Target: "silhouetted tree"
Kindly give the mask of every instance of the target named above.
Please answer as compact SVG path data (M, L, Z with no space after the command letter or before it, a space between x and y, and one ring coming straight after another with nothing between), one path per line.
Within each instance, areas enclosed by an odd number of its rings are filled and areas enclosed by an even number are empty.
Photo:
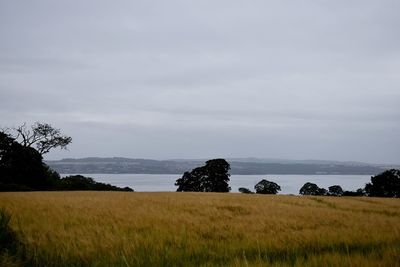
M230 169L230 164L223 159L214 159L206 162L205 166L198 167L194 169L190 172L185 172L181 178L177 179L175 185L178 186L177 191L183 191L206 192L229 192L230 188L228 184L230 175L228 172Z
M62 190L85 190L108 191L132 191L134 190L128 187L122 188L121 188L108 184L97 182L93 180L93 179L89 177L85 177L81 175L71 175L73 176L68 176L61 179L59 185L59 189Z
M355 191L344 191L343 196L365 196L366 194L365 190L361 188L360 188Z
M319 188L316 184L308 182L302 186L302 187L299 192L302 195L325 195L327 194L327 190L323 188Z
M254 186L256 193L261 194L277 194L277 192L281 190L281 187L277 184L273 182L263 179Z
M334 185L332 186L331 186L327 189L329 190L328 193L330 196L342 196L344 192L340 185Z
M247 188L241 187L239 189L238 187L238 191L241 193L248 194L252 194L255 192L253 192Z
M230 174L228 173L230 169L230 164L226 160L222 159L214 159L206 162L205 168L206 170L205 189L210 192L229 192L231 188L229 187L228 183L230 180Z
M4 132L0 132L0 186L1 190L47 190L54 187L56 185L59 178L58 174L52 171L43 163L41 154L37 152L34 148L24 146L15 141L12 137Z
M53 127L50 124L37 122L29 128L26 125L26 123L16 128L14 128L15 134L13 137L18 141L25 147L31 147L35 146L37 151L42 155L49 152L53 148L59 147L62 149L66 149L67 145L72 142L72 138L61 134L60 130Z
M178 186L177 192L199 192L204 191L203 188L202 184L203 174L203 169L200 167L194 169L190 172L185 172L182 177L182 178L177 179L175 185Z
M366 193L365 189L361 188L360 188L356 190L356 194L358 194L358 196L365 196L366 194Z
M400 170L395 169L391 169L383 172L375 176L371 177L371 183L366 184L365 189L367 196L384 197L400 197Z

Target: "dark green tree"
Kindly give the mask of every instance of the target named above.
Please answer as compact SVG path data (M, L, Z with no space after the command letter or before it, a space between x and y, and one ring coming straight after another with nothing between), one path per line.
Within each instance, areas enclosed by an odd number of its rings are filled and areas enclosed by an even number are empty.
M177 192L199 192L204 191L202 186L203 168L199 167L194 169L190 172L185 172L181 178L177 179L175 185L178 186Z
M342 196L344 192L340 185L333 185L328 188L328 194L331 196Z
M206 162L205 166L198 167L194 169L190 172L185 172L181 178L177 179L175 185L178 186L177 191L207 192L229 192L230 188L228 184L230 175L229 173L230 167L229 163L222 159L214 159Z
M400 170L396 169L391 169L383 172L375 176L371 177L371 183L366 184L365 189L367 195L375 197L400 197Z
M301 188L299 192L302 195L325 195L327 194L327 190L323 188L319 188L316 184L308 182L301 187Z
M206 162L205 169L204 186L206 192L229 192L231 188L230 188L228 183L230 180L230 176L229 172L230 168L230 164L226 160L222 159L214 159Z
M277 192L281 190L281 187L277 184L273 182L263 179L254 186L256 193L261 194L277 194Z
M254 194L252 191L247 188L241 187L239 189L238 187L238 191L241 193L248 194Z

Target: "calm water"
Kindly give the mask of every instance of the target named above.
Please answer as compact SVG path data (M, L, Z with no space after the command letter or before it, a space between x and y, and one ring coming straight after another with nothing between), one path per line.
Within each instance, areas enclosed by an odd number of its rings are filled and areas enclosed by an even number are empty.
M281 194L298 194L300 188L307 182L315 183L320 187L327 188L332 185L339 185L345 190L355 190L359 188L364 187L366 183L370 182L370 175L231 175L229 184L232 188L231 192L238 192L238 187L245 187L253 190L255 184L262 179L266 179L275 182L280 185L282 189ZM164 191L176 191L175 180L181 177L181 174L161 174L163 175L155 174L81 174L85 176L90 177L97 181L110 184L121 187L130 187L139 192ZM63 173L63 177L69 175Z

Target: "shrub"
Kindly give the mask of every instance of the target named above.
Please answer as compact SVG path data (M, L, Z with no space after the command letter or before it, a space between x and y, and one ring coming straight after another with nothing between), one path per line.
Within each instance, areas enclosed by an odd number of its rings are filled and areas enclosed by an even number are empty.
M241 193L248 194L254 194L254 192L253 192L247 188L241 187L237 190Z
M85 177L81 175L75 175L71 176L68 176L60 180L59 187L60 190L81 190L86 191L84 190L106 191L128 191L133 192L134 190L128 187L121 188L119 187L108 184L97 182L93 180L93 179L89 177Z
M344 191L343 196L365 196L366 194L364 189L360 188L355 191Z

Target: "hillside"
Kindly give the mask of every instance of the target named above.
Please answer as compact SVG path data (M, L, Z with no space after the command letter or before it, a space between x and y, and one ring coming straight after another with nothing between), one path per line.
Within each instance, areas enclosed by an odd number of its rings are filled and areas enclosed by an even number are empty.
M79 173L121 173L144 174L180 174L202 165L205 160L188 160L184 159L174 160L160 160L140 159L120 158L116 157L112 158L104 158L90 157L92 158L70 159L66 159L55 161L46 161L49 166L60 173L66 173L70 174ZM255 174L259 175L270 174L302 174L306 175L321 174L336 174L359 175L374 175L380 173L387 166L353 162L321 161L315 161L311 160L305 161L281 160L267 160L251 158L247 159L227 159L231 165L231 174L237 174L248 175Z

